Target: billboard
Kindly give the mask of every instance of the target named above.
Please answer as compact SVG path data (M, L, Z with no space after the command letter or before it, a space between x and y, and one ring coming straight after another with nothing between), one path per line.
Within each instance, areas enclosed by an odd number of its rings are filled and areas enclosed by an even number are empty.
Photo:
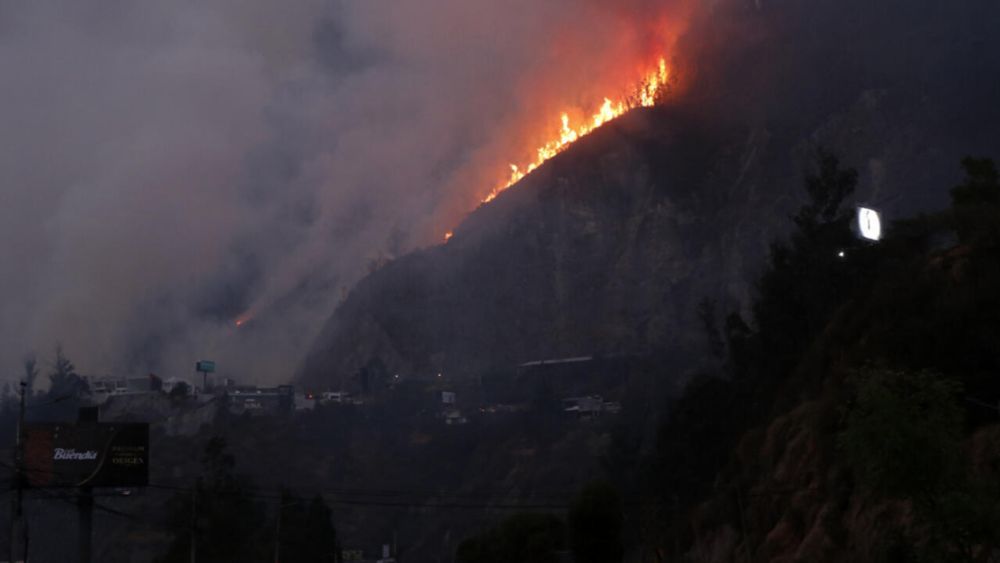
M26 478L30 486L41 487L120 487L145 486L148 482L149 446L149 426L145 423L79 423L75 424L30 424L25 427L24 436Z

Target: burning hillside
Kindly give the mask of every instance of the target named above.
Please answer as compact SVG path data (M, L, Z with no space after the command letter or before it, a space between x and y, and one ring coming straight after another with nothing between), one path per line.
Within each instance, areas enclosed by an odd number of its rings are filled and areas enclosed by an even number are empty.
M509 163L510 174L500 181L480 200L481 204L488 203L550 159L568 148L571 144L631 110L640 107L650 107L661 101L671 84L671 73L665 57L660 56L655 62L645 65L646 71L637 74L640 78L628 86L617 88L618 95L603 96L601 103L592 107L569 106L558 112L558 119L546 123L546 130L540 135L544 141L531 152L529 158L518 163ZM446 242L454 235L450 230L443 235Z
M558 154L575 141L612 120L637 107L649 107L655 104L669 84L670 74L665 58L661 57L655 65L645 73L638 83L625 89L625 93L614 100L606 96L599 107L588 112L578 108L573 108L562 111L559 117L560 128L552 131L550 140L535 150L535 156L532 161L520 164L510 163L510 176L492 190L481 202L486 203L495 199L497 195L517 182L549 159ZM578 120L571 116L588 116Z

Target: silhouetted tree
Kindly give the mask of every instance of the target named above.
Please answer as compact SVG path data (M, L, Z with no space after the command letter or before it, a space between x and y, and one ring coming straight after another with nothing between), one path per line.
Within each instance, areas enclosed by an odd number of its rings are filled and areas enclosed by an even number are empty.
M253 490L249 483L234 473L235 459L229 451L225 440L217 435L208 441L201 456L202 473L193 491L181 491L172 499L170 523L175 537L161 563L189 561L192 535L195 539L198 562L261 561L269 551L270 528L266 524L262 507L253 497Z
M283 561L309 563L334 563L339 560L339 547L336 531L332 522L332 511L321 496L317 495L308 501L297 498L288 491L283 491L281 496L280 513L277 517L281 518L277 540L280 544L280 559Z
M953 205L979 204L981 203L1000 204L1000 175L993 160L986 158L965 157L961 162L966 174L966 178L963 184L952 188L951 193Z
M984 472L970 472L961 445L964 434L964 414L957 401L962 391L959 383L926 371L913 373L867 368L854 377L855 394L847 413L846 426L840 436L840 443L848 462L867 494L875 498L886 497L911 501L916 509L917 522L902 542L919 545L925 561L989 561L1000 544L1000 472L995 465Z
M856 396L848 412L846 428L839 439L848 461L866 487L878 494L908 497L932 495L951 484L958 475L959 446L963 433L963 413L956 401L961 389L959 384L927 372L913 373L868 369L856 375Z
M670 521L706 494L742 433L770 415L780 391L809 345L828 323L834 311L855 291L867 256L849 227L854 211L847 203L857 184L857 172L841 166L838 158L820 148L804 182L807 200L791 218L795 226L787 239L771 243L769 264L757 283L757 297L752 305L750 322L736 311L727 316L721 332L725 345L725 367L730 377L700 377L690 381L681 397L672 406L660 428L656 450L647 474L660 507L671 506L660 518ZM705 307L698 312L704 317Z
M34 354L30 353L25 358L23 363L24 373L25 390L26 396L30 397L34 392L34 386L38 376L39 372L37 364L37 360Z
M557 552L565 548L565 525L557 517L547 514L521 513L510 516L498 526L480 535L464 540L459 546L456 553L456 563L554 563L557 559Z
M1000 240L1000 176L992 159L967 157L962 160L962 165L966 173L965 181L951 190L955 228L961 242L966 243L976 242L981 246L995 246Z
M76 373L74 364L67 358L61 345L57 344L51 372L49 376L50 387L48 393L50 399L74 397L78 397L88 392L89 387L86 381Z
M807 345L826 323L834 307L843 301L851 287L859 266L852 255L859 245L850 228L853 210L845 204L857 184L857 171L842 168L836 157L820 148L816 155L815 169L806 176L805 188L810 198L793 217L796 227L787 242L772 243L769 266L758 283L758 297L752 308L758 352L754 358L757 364L752 371L760 378L784 378Z
M648 474L656 504L650 507L667 535L650 542L680 559L694 540L688 517L719 480L766 478L766 470L732 454L742 435L809 398L819 400L812 406L825 417L814 421L818 441L823 441L837 425L834 405L851 396L842 413L841 455L867 499L887 498L912 509L903 521L886 522L899 528L876 531L883 542L870 553L880 561L995 561L1000 539L1000 457L993 428L998 388L997 322L1000 300L1000 180L994 163L985 159L965 159L966 182L952 190L953 206L949 212L894 223L891 235L875 246L856 239L849 229L853 214L847 203L857 178L853 171L842 169L834 157L821 152L805 184L810 199L794 217L795 228L786 241L773 244L770 263L760 279L750 321L731 313L724 326L727 365L733 377L695 378L667 413ZM871 360L900 369L868 369L845 387L841 370L855 362ZM952 227L959 232L960 245L941 249L939 243ZM969 424L971 412L980 413L979 426ZM734 471L719 475L727 463L734 463Z
M624 550L622 537L623 509L621 498L616 489L608 483L599 482L588 485L580 491L570 508L568 516L571 549L576 563L620 563L624 555Z

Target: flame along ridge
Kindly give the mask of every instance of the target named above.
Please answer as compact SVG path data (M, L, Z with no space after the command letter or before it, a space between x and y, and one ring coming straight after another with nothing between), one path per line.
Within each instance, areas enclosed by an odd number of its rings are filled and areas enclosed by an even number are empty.
M560 153L571 144L607 123L635 108L653 106L671 77L665 58L660 57L655 68L651 70L632 88L628 94L615 101L605 97L601 106L586 120L576 125L572 124L568 112L561 112L560 117L561 125L558 137L537 148L535 157L531 162L520 165L509 163L511 174L491 190L489 194L480 201L484 204L490 202L502 192L516 183L553 157Z
M510 175L499 183L480 201L481 205L489 202L553 157L565 150L569 145L609 122L638 107L650 107L656 104L663 91L669 85L670 73L665 58L660 57L655 68L648 71L639 82L629 89L627 94L614 101L606 96L600 107L593 111L590 117L577 125L572 124L569 113L565 111L560 113L560 128L557 136L535 150L535 158L530 162L520 165L510 163ZM454 232L449 229L444 235L444 242L450 241Z

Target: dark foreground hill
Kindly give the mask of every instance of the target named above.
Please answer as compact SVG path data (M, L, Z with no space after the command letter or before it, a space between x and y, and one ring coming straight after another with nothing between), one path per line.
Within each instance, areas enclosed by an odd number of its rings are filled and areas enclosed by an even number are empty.
M672 408L660 431L656 457L647 472L648 492L659 491L651 504L672 507L653 516L655 533L646 539L658 552L705 561L997 561L1000 543L1000 357L996 344L1000 327L1000 303L995 290L1000 280L1000 183L992 160L966 159L967 180L952 191L954 203L948 210L895 224L889 236L876 245L852 244L843 258L835 257L834 237L848 235L839 220L802 224L789 244L776 247L753 308L753 329L731 316L726 333L727 362L717 377L695 378ZM792 287L818 275L827 280L825 286Z

